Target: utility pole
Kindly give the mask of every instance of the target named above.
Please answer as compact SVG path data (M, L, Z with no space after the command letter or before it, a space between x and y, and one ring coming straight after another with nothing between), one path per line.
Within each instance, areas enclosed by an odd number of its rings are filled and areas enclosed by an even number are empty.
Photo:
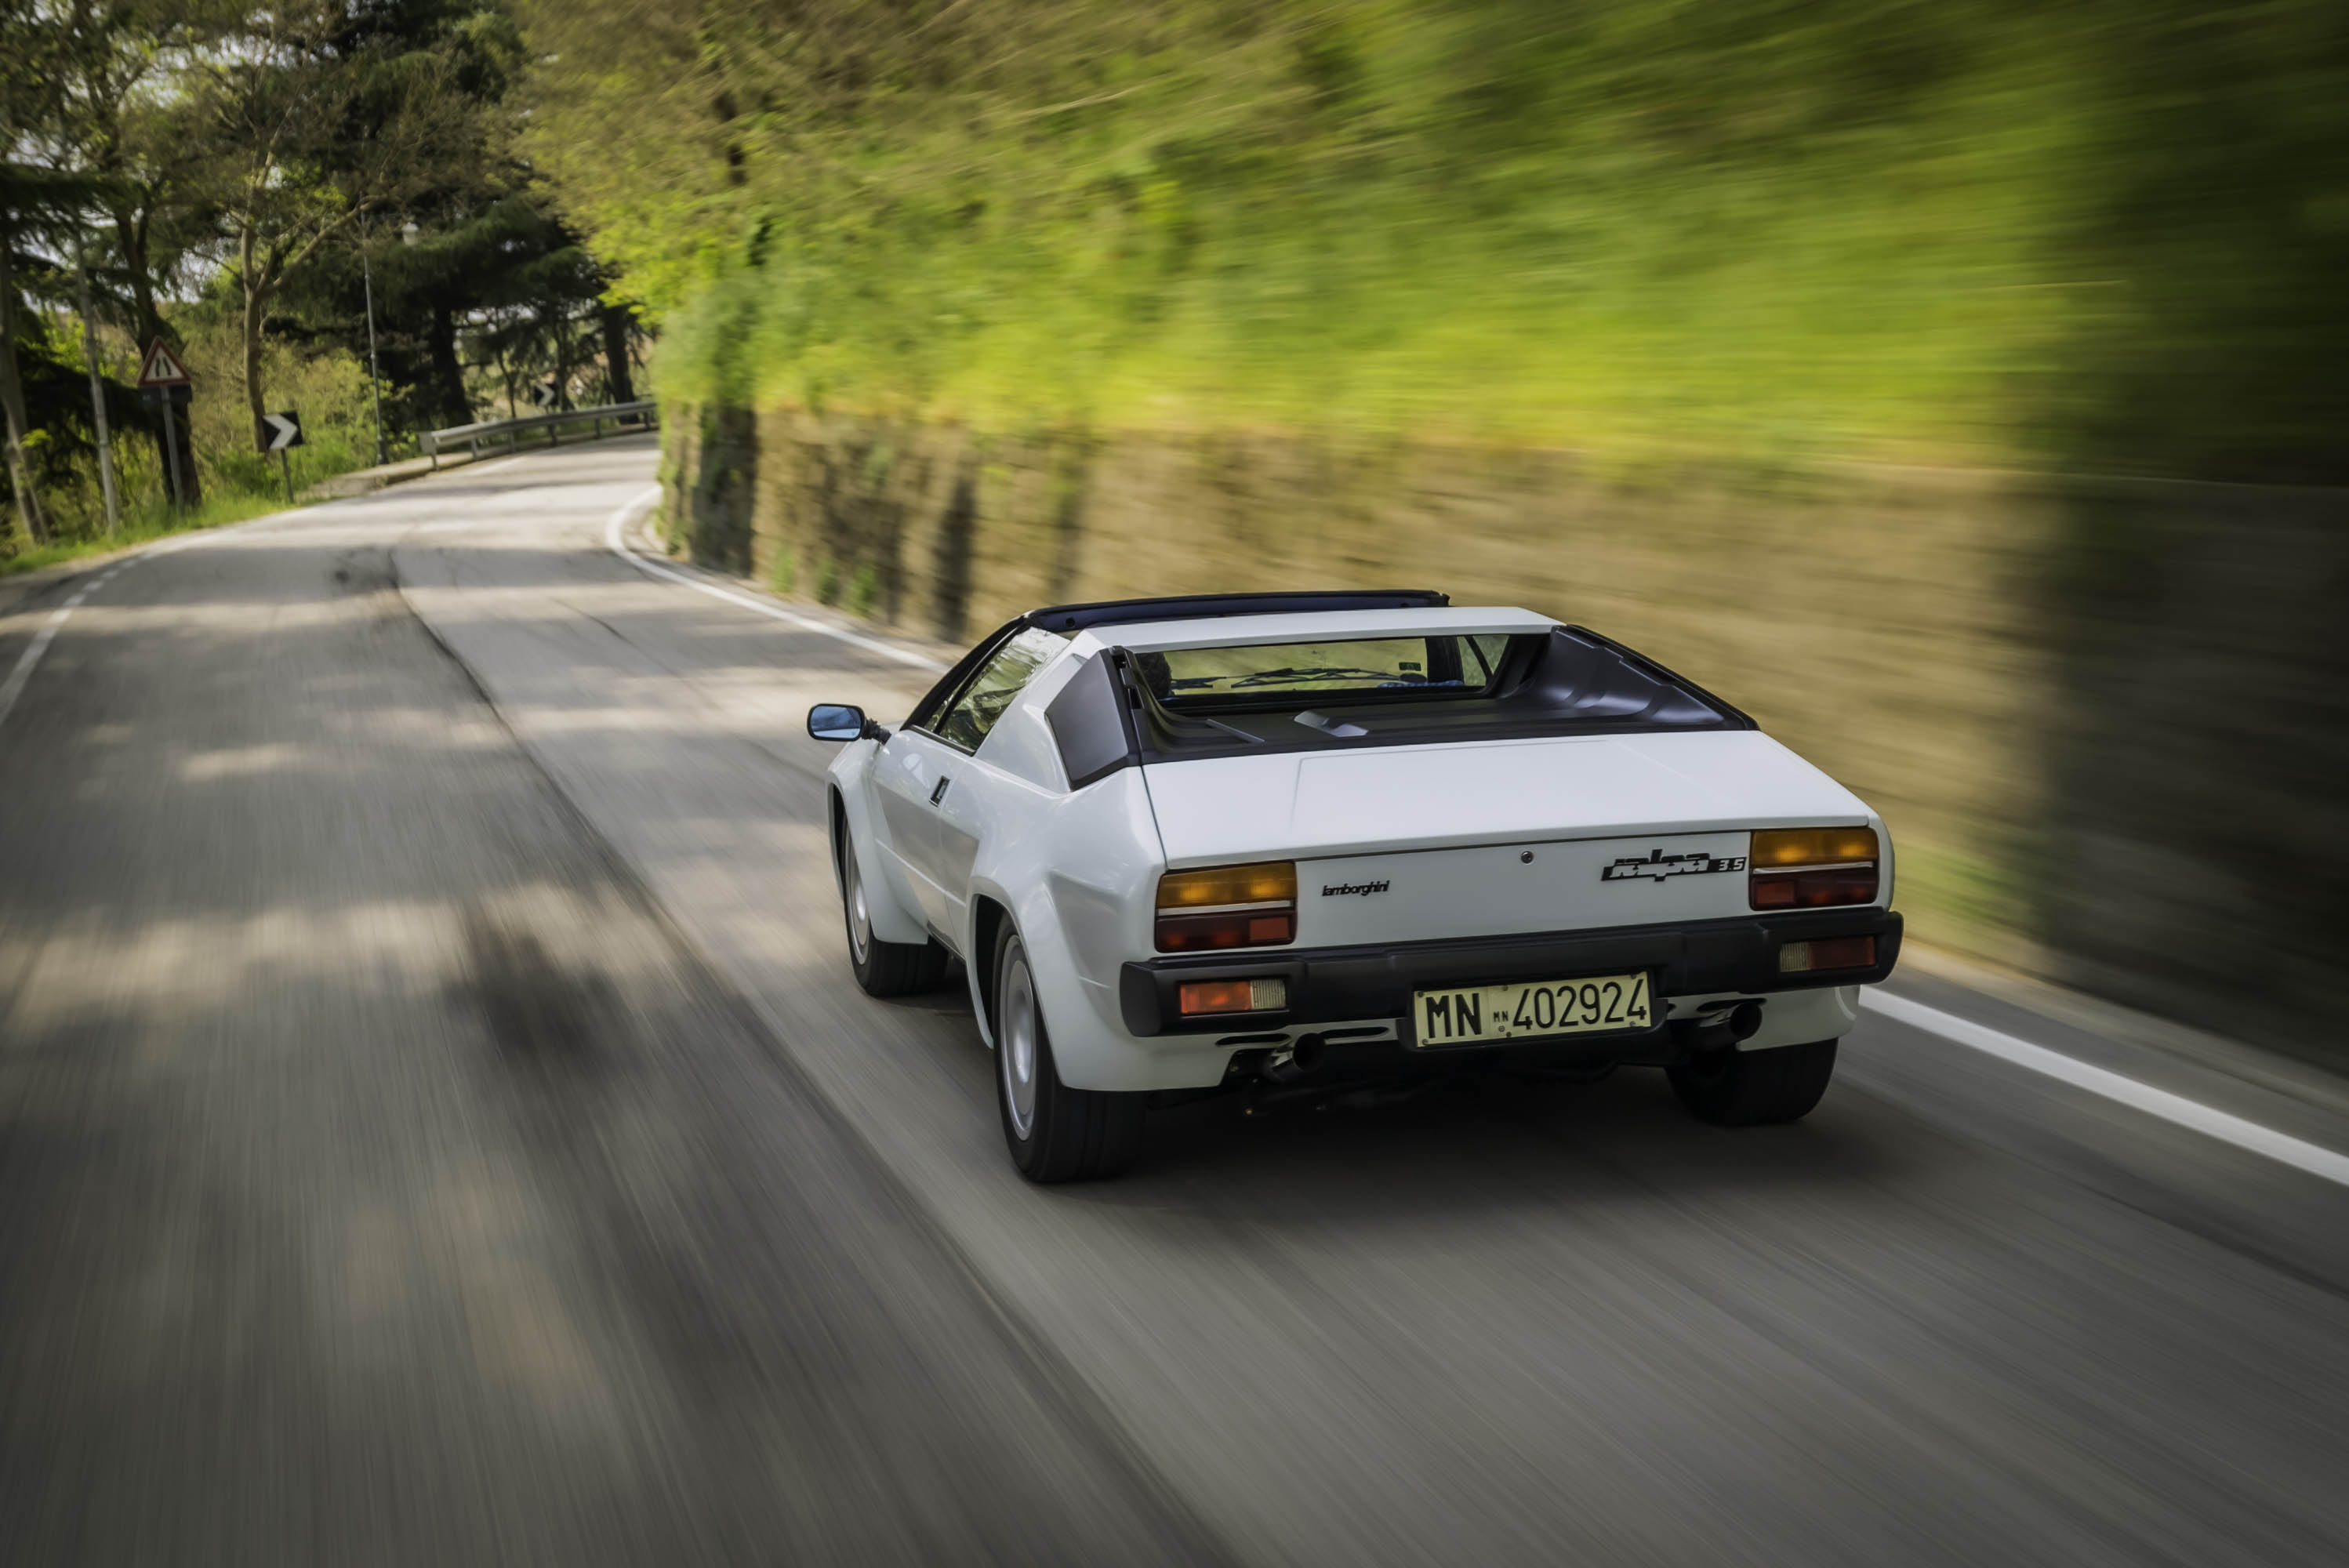
M109 428L104 399L88 266L86 256L76 270L92 404L108 531L109 537L119 531L120 514L111 454Z
M377 464L382 466L388 463L388 449L384 433L377 351L377 337L372 297L371 267L365 234L361 239L363 273L368 337L370 386L373 400Z

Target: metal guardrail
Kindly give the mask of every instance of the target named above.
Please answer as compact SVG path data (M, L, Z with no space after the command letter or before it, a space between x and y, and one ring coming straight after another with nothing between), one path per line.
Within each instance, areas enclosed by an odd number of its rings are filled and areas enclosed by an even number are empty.
M567 425L589 424L593 427L589 439L600 437L605 421L652 429L657 426L657 408L654 401L643 401L567 410L473 424L422 433L419 443L437 470L439 456L460 446L476 458L483 442L502 442L509 450L518 450L522 434L545 429L550 446L560 446L559 428Z

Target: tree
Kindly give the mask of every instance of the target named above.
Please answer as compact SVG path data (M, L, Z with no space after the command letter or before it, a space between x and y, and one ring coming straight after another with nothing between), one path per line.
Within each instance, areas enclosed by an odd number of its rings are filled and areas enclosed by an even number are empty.
M567 397L574 370L593 360L608 274L527 181L527 170L512 165L508 188L492 200L446 200L409 209L419 219L406 232L374 225L367 246L391 410L417 424L465 424L474 417L466 383L465 358L496 365L504 379L554 377ZM361 351L366 344L359 256L345 251L318 260L287 284L279 308L288 322ZM620 313L622 365L616 385L631 387L625 357L630 321Z
M38 205L36 171L16 161L18 151L44 132L57 105L46 71L56 52L57 29L46 8L18 0L8 0L0 9L0 416L4 416L8 471L16 505L27 535L36 543L48 540L48 527L27 449L32 433L19 366L17 246Z
M242 294L243 381L256 435L267 408L260 367L269 309L288 277L332 242L347 239L367 214L388 211L430 188L439 171L478 148L477 104L459 89L449 52L441 46L407 46L408 40L364 27L365 17L334 0L295 0L290 5L237 15L213 24L192 86L202 150L214 170L209 196L222 243L223 271Z
M14 200L13 167L0 170L0 410L5 410L6 449L10 480L16 507L27 535L36 543L47 542L48 531L27 450L31 431L18 364L18 296L16 280L16 250L19 216Z
M192 203L202 153L187 135L188 104L172 92L169 59L191 41L192 28L177 0L78 0L62 10L52 74L58 110L54 153L99 180L92 217L115 253L91 267L102 314L114 314L140 345L161 338L177 350L184 346L159 307L159 296L208 232ZM187 414L178 406L163 405L157 420L139 419L154 443L159 469L176 453L181 493L191 502L201 496L201 472ZM177 424L177 439L166 438L162 420Z

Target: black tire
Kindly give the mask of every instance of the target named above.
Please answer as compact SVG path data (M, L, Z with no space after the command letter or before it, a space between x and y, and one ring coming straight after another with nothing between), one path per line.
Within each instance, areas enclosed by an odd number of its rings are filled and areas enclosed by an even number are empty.
M885 942L873 935L864 901L864 883L853 841L843 830L837 843L836 867L852 968L860 987L870 995L885 998L917 995L939 988L951 959L942 945L932 940L919 944Z
M999 932L995 957L993 1027L999 1118L1012 1161L1025 1178L1041 1183L1104 1179L1123 1172L1139 1153L1146 1095L1067 1088L1058 1078L1044 1019L1037 1002L1022 941L1007 921Z
M1701 1120L1721 1126L1751 1126L1789 1122L1801 1119L1816 1106L1830 1083L1838 1041L1830 1039L1806 1044L1749 1051L1731 1049L1709 1052L1686 1064L1667 1068L1671 1087L1684 1108Z

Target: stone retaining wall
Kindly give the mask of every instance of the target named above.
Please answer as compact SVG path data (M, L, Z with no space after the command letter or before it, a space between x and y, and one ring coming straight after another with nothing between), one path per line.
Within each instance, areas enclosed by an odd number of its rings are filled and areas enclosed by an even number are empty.
M1432 586L1464 603L1517 603L1616 635L1725 696L1879 807L1901 846L1900 899L1920 934L2235 1032L2333 1051L2322 1024L2345 965L2337 891L2349 874L2349 498L2342 493L1874 468L1773 476L1735 469L1606 474L1574 453L1407 442L1352 447L1275 434L977 437L967 431L728 408L667 418L669 525L698 561L947 640L965 640L1035 603L1259 587Z

